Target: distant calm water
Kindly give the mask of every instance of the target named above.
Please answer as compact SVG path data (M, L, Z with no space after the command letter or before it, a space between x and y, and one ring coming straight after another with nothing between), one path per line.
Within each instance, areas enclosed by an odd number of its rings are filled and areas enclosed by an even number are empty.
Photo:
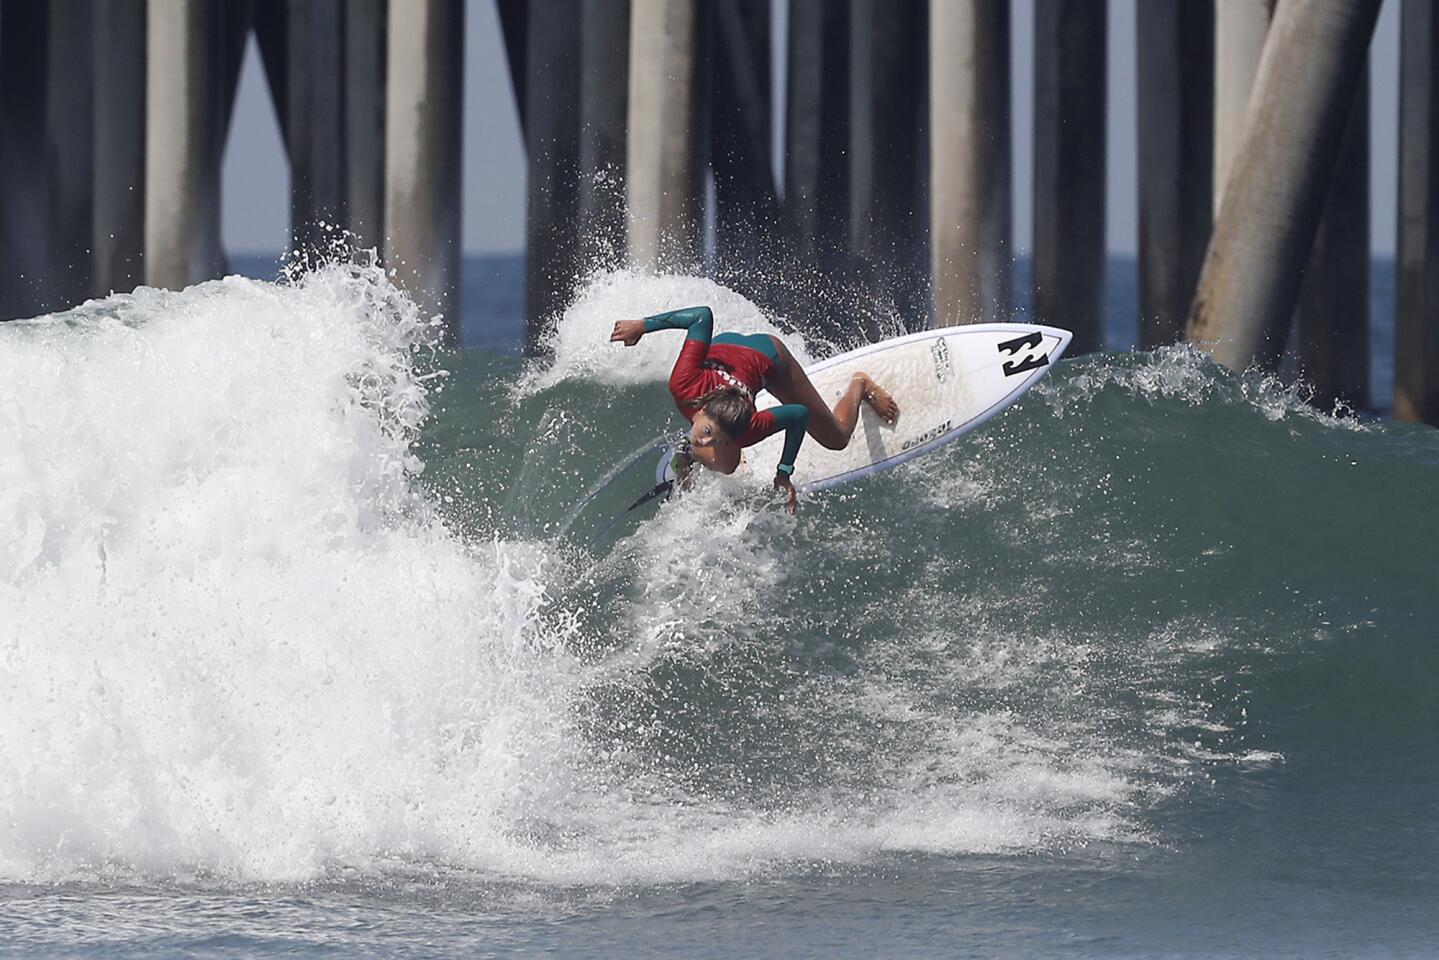
M0 956L1212 957L1433 956L1439 934L1439 433L1425 427L1324 417L1276 382L1232 374L1185 347L1076 357L979 434L906 468L807 499L794 519L766 498L709 485L583 545L604 518L572 510L610 465L678 422L661 385L677 344L659 335L626 352L603 343L613 318L708 301L726 326L764 329L774 319L733 292L698 278L610 275L591 284L561 323L546 361L519 360L520 261L467 261L463 354L420 347L421 320L378 271L332 267L290 287L241 279L107 300L56 318L0 325ZM1110 346L1127 347L1134 333L1133 262L1110 260ZM1392 267L1375 277L1375 358L1387 357Z

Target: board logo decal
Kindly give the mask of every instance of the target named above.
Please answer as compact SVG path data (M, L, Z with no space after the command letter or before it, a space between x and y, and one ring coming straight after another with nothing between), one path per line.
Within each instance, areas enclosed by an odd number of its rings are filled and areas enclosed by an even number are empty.
M936 439L949 431L952 422L947 420L938 426L915 438L910 439L903 444L901 450L907 451L915 447Z
M1032 353L1042 342L1042 333L1036 330L1024 336L1001 342L997 346L998 351L1019 358L1021 349L1025 351L1023 358L1017 361L1005 361L1001 366L1006 377L1023 373L1047 365L1050 357L1047 353Z
M946 339L942 336L931 341L931 352L937 380L941 383L947 382L952 371L952 366Z

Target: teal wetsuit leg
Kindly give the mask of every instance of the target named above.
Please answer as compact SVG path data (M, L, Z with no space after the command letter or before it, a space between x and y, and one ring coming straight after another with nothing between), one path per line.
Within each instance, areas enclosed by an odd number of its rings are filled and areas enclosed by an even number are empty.
M779 357L773 341L770 336L762 334L740 334L727 332L714 337L711 342L717 344L727 344L741 346L758 352L768 357L772 363L778 363Z

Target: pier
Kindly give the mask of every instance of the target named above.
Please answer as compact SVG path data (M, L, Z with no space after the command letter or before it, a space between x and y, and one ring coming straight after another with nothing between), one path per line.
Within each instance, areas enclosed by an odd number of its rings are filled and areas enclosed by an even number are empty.
M1108 0L1033 0L1033 77L1033 179L1014 182L1011 3L1000 0L478 0L496 6L527 158L526 351L534 354L586 275L619 266L707 274L806 328L873 336L887 329L1004 320L1014 316L1015 196L1025 191L1033 207L1031 316L1075 331L1074 352L1191 342L1231 368L1292 369L1313 387L1317 406L1370 407L1370 41L1383 3L1398 5L1401 21L1394 357L1394 417L1439 425L1439 69L1439 15L1428 0L1147 0L1136 4L1134 117L1110 113L1111 11ZM323 248L340 229L378 253L426 312L446 318L449 342L458 343L466 3L461 0L0 0L0 318L30 317L143 284L179 288L226 272L220 232L220 174L245 44L256 39L290 169L291 247ZM1107 126L1136 128L1138 236L1138 344L1104 342ZM843 316L814 310L816 292L832 292Z

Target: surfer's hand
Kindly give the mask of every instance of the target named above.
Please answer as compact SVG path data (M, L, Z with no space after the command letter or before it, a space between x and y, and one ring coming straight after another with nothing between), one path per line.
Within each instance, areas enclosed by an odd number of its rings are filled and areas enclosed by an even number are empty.
M637 344L645 333L644 320L623 320L615 322L610 339L611 342L622 342L627 346L633 346Z
M787 493L786 510L793 515L797 508L797 494L789 476L781 472L776 474L773 485L775 489Z
M672 460L672 467L676 475L681 490L688 491L693 485L694 474L693 469L694 460L685 455L679 454Z

